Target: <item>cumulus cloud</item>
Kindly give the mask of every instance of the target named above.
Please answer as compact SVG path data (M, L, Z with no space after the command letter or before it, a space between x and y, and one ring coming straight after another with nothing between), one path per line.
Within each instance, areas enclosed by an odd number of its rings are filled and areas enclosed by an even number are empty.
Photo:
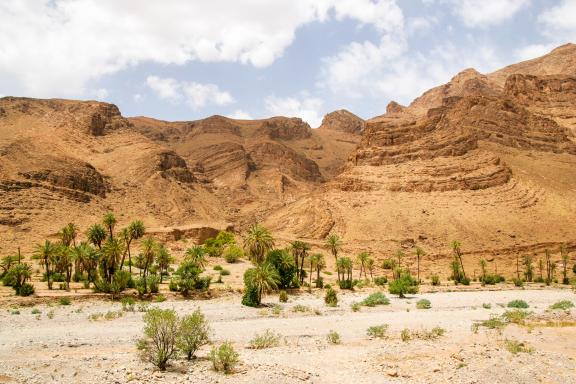
M198 109L210 105L214 105L223 106L234 102L234 99L230 93L226 91L221 91L217 85L211 84L202 84L194 82L179 81L172 78L163 78L156 76L148 76L146 82L147 86L155 92L159 98L171 101L177 103L184 101L193 109Z
M321 99L309 96L306 92L296 97L282 97L270 96L265 99L265 107L268 113L275 116L299 117L308 123L311 127L316 128L320 126L322 119L321 110L323 103Z
M104 88L100 88L96 90L95 89L94 93L96 97L96 100L102 101L107 99L109 95L109 93L107 89Z
M88 82L143 62L180 65L190 61L215 62L235 62L261 67L268 66L280 57L293 40L297 29L307 23L335 18L339 19L350 18L383 30L394 28L396 21L401 15L393 0L276 0L272 3L267 0L220 0L202 1L174 0L168 1L112 0L4 0L0 2L0 85L17 83L18 91L34 96L66 96L83 94Z
M545 34L555 40L563 40L564 42L568 42L576 40L576 0L564 0L558 5L544 11L538 18L540 23L544 24L545 28Z
M472 27L484 27L499 24L511 18L522 9L530 4L530 0L452 0L456 14L461 18L465 25Z
M254 118L249 114L249 113L239 109L238 109L233 112L233 113L228 115L229 118L243 120L249 120Z

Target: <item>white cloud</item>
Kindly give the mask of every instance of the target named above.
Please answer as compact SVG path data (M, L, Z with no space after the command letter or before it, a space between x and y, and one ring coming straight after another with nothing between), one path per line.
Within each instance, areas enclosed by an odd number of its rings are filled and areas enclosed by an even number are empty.
M322 116L320 110L323 104L321 99L312 97L306 93L302 93L299 97L289 97L281 98L274 96L270 96L265 99L265 109L271 114L275 116L299 117L308 123L311 127L316 128L320 126L322 120Z
M104 88L100 88L96 90L95 91L94 93L96 97L96 100L101 101L105 100L108 98L109 94L108 90Z
M530 0L451 0L455 8L455 13L461 18L465 25L472 27L485 27L499 24L511 18L523 8L529 5Z
M545 34L557 42L565 43L568 42L574 42L576 39L576 0L564 0L558 5L544 11L538 18L540 23L544 24L545 28Z
M163 78L156 76L147 76L146 84L161 98L175 102L185 101L188 105L194 109L202 108L208 105L214 105L223 106L234 102L234 99L230 93L226 91L221 91L217 85L211 84L203 84L192 82L179 81L172 78Z
M111 0L1 0L0 5L0 77L15 82L18 89L10 89L14 93L25 93L31 96L67 96L84 94L87 82L144 62L181 65L189 61L216 62L237 62L263 68L274 62L292 42L297 29L307 23L326 20L333 17L337 19L349 18L372 25L381 30L390 30L399 26L402 14L393 0L261 0L217 0L205 1L173 0L169 1Z
M139 93L133 95L133 101L136 103L138 103L142 101L143 100L143 96Z
M523 61L535 58L541 56L550 52L554 48L554 44L532 44L518 49L513 53L517 60Z
M249 113L239 109L238 109L233 112L233 113L228 115L229 118L243 120L249 120L254 118L249 114Z

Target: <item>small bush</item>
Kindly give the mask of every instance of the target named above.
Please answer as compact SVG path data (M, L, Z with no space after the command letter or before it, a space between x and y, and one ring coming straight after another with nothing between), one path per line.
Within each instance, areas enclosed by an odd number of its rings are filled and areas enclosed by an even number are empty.
M531 353L533 352L533 348L522 342L519 342L515 340L511 340L505 339L504 344L505 348L511 353L515 355L519 353Z
M249 342L250 348L255 349L262 349L274 347L278 346L280 341L281 336L275 333L269 329L267 329L261 334L256 334L253 339Z
M242 305L243 305L251 307L257 307L258 305L258 291L256 287L252 286L246 286L245 289L242 299Z
M152 293L158 293L159 289L160 277L156 275L148 275L146 279L149 292Z
M47 316L49 319L53 319L55 315L55 314L54 310L50 310L47 314Z
M9 313L11 313L11 315L20 315L20 311L18 310L13 310Z
M512 300L514 301L510 301L507 305L507 307L512 308L519 308L524 309L529 307L529 305L523 300Z
M105 319L108 320L113 320L119 318L123 316L123 312L121 311L108 311L104 316Z
M169 284L169 291L174 292L175 292L179 291L178 287L178 283L177 279L170 279Z
M394 259L388 258L389 259L385 259L382 263L382 268L388 270L392 270L396 267L396 263Z
M181 321L177 341L176 343L179 349L186 355L188 360L190 360L194 357L194 353L202 346L209 342L209 335L210 329L209 324L200 310L196 309L193 313L184 317Z
M230 271L226 269L222 269L220 272L220 275L223 276L227 276L231 274L231 272Z
M439 286L440 284L440 277L437 275L432 275L431 278L431 284L434 286Z
M416 304L416 308L419 309L430 309L431 307L431 303L429 300L425 299L420 299Z
M499 275L486 275L485 277L481 278L480 277L480 281L484 284L489 285L494 285L505 281L505 279L503 276Z
M392 294L397 294L401 298L405 297L405 294L414 294L418 292L418 283L415 278L411 276L409 272L406 271L401 273L400 277L393 281L389 285L389 292Z
M385 295L381 292L376 292L371 294L362 301L361 304L365 306L372 307L379 305L386 305L390 304L390 303L389 299L385 297Z
M310 308L306 306L300 304L296 304L292 309L292 312L309 312L310 310Z
M138 304L138 309L137 307L138 312L147 312L149 310L150 304L147 302L143 301Z
M232 373L235 367L239 361L239 354L234 350L233 345L229 342L225 342L218 347L213 347L209 355L209 357L213 365L214 371L221 371L227 374Z
M400 336L402 341L405 342L409 341L411 338L411 333L409 329L408 328L404 328L401 332Z
M521 279L515 278L512 280L515 286L518 287L523 287L524 285L524 281Z
M506 327L507 323L504 321L499 317L495 315L491 315L489 319L483 321L477 322L472 325L472 331L477 332L480 327L483 327L488 329L501 330Z
M572 301L568 300L563 300L555 303L549 307L552 310L567 310L574 307L574 303Z
M286 291L285 290L281 290L279 294L279 302L286 303L288 300L288 295Z
M330 330L326 337L329 344L339 344L341 343L341 339L339 333L335 332L337 331Z
M226 262L229 263L235 263L242 259L244 255L244 253L241 247L235 245L231 245L224 250L223 256Z
M335 290L331 288L328 288L325 295L324 300L326 305L332 307L333 307L337 306L338 302L338 300L337 295Z
M137 344L142 360L153 364L163 371L166 369L168 361L176 356L177 351L176 346L180 325L175 310L163 310L155 308L149 310L144 316L145 327L144 330L144 338L140 339Z
M42 313L39 309L35 308L33 309L32 309L31 313L34 314L40 314Z
M161 294L157 295L154 299L154 301L159 303L162 302L163 302L167 300L165 296Z
M530 313L521 309L513 309L515 310L506 311L502 316L502 318L511 323L519 324L523 323L525 319Z
M272 314L276 316L280 315L283 309L280 305L277 304L273 306L272 310Z
M224 268L223 267L219 265L215 265L213 268L213 270L218 271L220 271Z
M367 329L367 334L369 337L380 338L385 338L388 327L388 325L386 324L376 326L372 326Z
M379 277L375 277L374 280L374 284L378 286L382 286L386 284L388 281L387 277L386 276L383 276Z
M353 312L356 312L360 311L361 307L361 303L355 302L351 304L351 308Z
M125 311L134 312L135 310L135 300L131 297L125 297L121 299L122 310Z
M70 298L66 297L63 297L59 299L59 304L65 306L70 305L71 303L71 302Z
M340 289L347 289L351 290L353 287L353 282L354 281L346 279L348 280L341 280L338 282Z
M24 283L16 290L17 295L25 297L34 294L35 290L33 285L28 283Z
M492 307L490 303L483 303L482 306L484 309L491 309L491 307Z

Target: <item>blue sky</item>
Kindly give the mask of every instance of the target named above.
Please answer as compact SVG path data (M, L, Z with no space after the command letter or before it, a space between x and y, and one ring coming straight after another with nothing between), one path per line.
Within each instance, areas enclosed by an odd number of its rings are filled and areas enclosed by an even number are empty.
M127 0L3 0L0 4L0 95L97 99L117 104L125 116L144 115L167 120L192 120L215 114L244 118L261 118L274 115L299 116L316 127L324 114L343 107L364 118L382 114L391 99L406 104L429 88L447 81L460 70L469 67L488 72L518 61L538 56L561 44L576 41L576 0L271 0L171 0L159 1Z

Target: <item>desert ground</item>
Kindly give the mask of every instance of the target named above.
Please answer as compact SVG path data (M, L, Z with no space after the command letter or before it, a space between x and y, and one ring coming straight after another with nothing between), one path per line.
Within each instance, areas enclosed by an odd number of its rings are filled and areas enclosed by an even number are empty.
M292 292L287 303L278 303L278 294L266 296L261 309L241 306L239 293L233 288L210 290L210 298L185 299L165 293L167 300L146 302L148 306L176 310L180 316L200 308L210 322L212 343L231 341L240 355L240 363L231 375L214 372L207 357L210 346L205 346L197 353L198 358L190 362L182 358L173 361L165 372L157 371L151 364L140 362L135 343L142 334L143 305L138 301L133 311L123 311L120 302L97 296L68 292L38 290L38 297L15 301L5 295L7 287L2 288L3 297L0 313L0 383L251 383L290 383L301 382L324 383L438 383L576 383L576 310L552 311L549 306L561 300L576 301L576 295L570 289L532 284L519 289L505 284L491 290L475 284L459 289L451 285L422 287L421 293L399 299L380 288L367 288L345 293L338 290L339 302L337 308L324 305L323 290ZM516 299L526 300L533 317L541 321L530 325L510 324L500 331L481 327L475 332L472 324L504 313L508 302ZM278 347L258 350L249 348L250 339L268 329L282 336ZM401 341L400 332L406 328L413 332L429 330L435 327L445 328L445 334L435 339ZM352 311L351 304L362 300L371 293L381 289L390 300L390 304L373 307L362 306L359 312ZM389 325L385 338L367 337L366 328L383 324ZM506 348L507 339L524 343L531 351L514 354ZM331 329L341 336L340 344L330 344L326 336ZM426 298L431 302L431 309L416 309L416 301ZM65 295L71 298L71 305L60 305L58 298ZM550 321L546 327L541 320Z

